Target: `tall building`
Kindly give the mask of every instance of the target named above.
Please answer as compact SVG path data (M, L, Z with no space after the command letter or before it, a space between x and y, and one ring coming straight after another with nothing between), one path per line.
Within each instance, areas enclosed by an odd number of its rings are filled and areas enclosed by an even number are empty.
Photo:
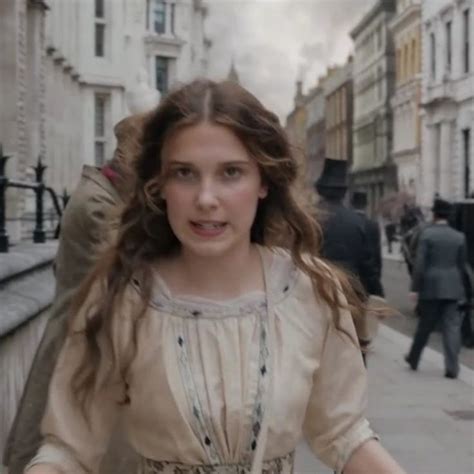
M377 212L380 200L386 193L396 189L397 185L396 169L393 162L391 153L392 145L392 115L390 102L394 89L394 46L388 26L395 13L395 0L378 0L351 32L355 45L353 71L354 85L353 163L351 173L351 177L353 188L367 192L369 207L372 215Z
M417 198L418 191L419 171L421 156L421 118L420 113L421 91L421 0L397 0L397 13L390 26L395 46L395 92L391 101L393 113L393 160L397 167L397 179L398 189Z
M195 77L206 75L210 42L204 35L204 20L208 11L202 0L69 0L1 0L0 5L0 102L0 140L6 153L13 156L8 168L9 177L19 179L29 179L29 168L40 154L48 168L45 173L46 182L58 192L73 190L83 164L101 165L112 156L115 145L113 126L132 111L134 93L148 87L164 94L177 83L188 81ZM8 190L8 221L10 240L20 240L24 228L23 217L33 210L33 199L29 192Z
M305 173L306 183L310 188L317 179L321 173L326 153L326 114L324 86L324 78L321 78L316 86L309 91L305 98L305 106L307 115L306 120L306 171Z
M285 128L287 132L289 141L293 149L299 168L299 175L300 183L304 188L307 167L305 150L306 146L307 110L305 105L306 97L303 92L303 84L301 80L296 81L296 91L294 99L294 107L287 117Z
M423 44L422 67L423 72L422 91L422 105L423 109L422 122L421 203L429 207L436 192L445 198L455 200L470 196L474 191L474 147L473 143L474 111L474 0L430 0L422 3L422 18Z
M346 64L335 68L329 73L325 83L326 121L325 125L326 129L326 155L331 158L338 159L342 159L352 163L353 106L353 59L351 55Z

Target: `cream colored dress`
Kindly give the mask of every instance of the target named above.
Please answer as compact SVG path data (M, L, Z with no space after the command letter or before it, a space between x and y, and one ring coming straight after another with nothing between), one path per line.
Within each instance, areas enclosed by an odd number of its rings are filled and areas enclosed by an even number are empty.
M287 253L261 248L267 291L248 294L234 301L214 302L194 297L173 297L160 277L155 276L153 300L137 327L138 351L132 355L131 345L132 323L130 314L140 300L140 281L134 280L129 286L113 327L114 351L120 359L133 358L127 372L111 374L113 381L95 396L91 409L90 426L84 421L69 387L71 378L83 348L83 337L71 337L63 349L51 384L48 405L42 426L45 441L30 465L45 462L53 462L66 473L96 473L117 417L121 416L131 444L143 459L142 473L249 473L255 453L260 451L263 457L262 473L293 473L293 453L303 434L317 457L339 473L355 448L375 436L365 418L367 399L366 375L359 349L347 335L335 328L329 308L314 292L309 278L295 267ZM352 320L347 311L342 314L342 326L354 335ZM80 314L75 327L84 327ZM110 363L102 370L110 371Z

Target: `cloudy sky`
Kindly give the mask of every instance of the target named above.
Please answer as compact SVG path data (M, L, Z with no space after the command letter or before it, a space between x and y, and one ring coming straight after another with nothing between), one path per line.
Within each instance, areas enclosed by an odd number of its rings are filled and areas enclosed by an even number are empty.
M299 75L303 78L305 91L314 86L319 75L323 73L328 65L344 63L352 48L352 43L348 33L369 9L376 0L205 0L209 7L209 14L206 25L207 34L213 41L211 52L210 75L215 78L222 78L228 74L232 56L236 65L242 84L252 92L268 107L275 111L283 120L292 108L296 80Z

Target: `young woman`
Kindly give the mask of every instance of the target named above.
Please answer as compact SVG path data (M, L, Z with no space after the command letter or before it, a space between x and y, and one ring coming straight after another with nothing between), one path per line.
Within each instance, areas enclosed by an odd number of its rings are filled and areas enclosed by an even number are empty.
M44 443L28 468L27 474L80 473L96 472L119 413L131 443L142 458L141 473L293 473L293 454L303 432L315 454L338 472L351 473L381 472L397 474L403 472L376 439L365 418L367 398L366 377L351 318L365 310L345 277L317 257L321 230L291 195L298 168L277 117L237 84L199 80L170 93L145 126L142 154L136 165L137 182L130 202L123 214L118 243L102 261L79 292L74 323L51 382L48 407L42 425Z

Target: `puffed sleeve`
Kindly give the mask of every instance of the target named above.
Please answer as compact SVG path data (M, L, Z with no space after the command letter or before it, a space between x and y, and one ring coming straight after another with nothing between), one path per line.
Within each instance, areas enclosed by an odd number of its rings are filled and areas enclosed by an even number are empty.
M61 351L50 385L47 406L41 426L43 442L37 454L26 468L42 463L52 463L65 474L98 473L100 462L106 450L120 408L127 397L126 384L119 368L112 370L112 354L117 353L119 360L129 349L131 319L125 315L128 305L126 300L119 314L114 315L111 332L112 345L107 345L103 336L97 339L103 357L99 370L99 379L108 374L107 382L101 387L94 390L86 409L86 417L73 391L72 381L84 353L86 341L82 330L85 324L85 308L89 307L91 299L96 302L96 295L90 295L77 316ZM96 294L97 290L91 292Z
M372 438L377 438L365 417L367 402L367 378L360 350L356 342L357 338L351 316L349 311L341 311L341 318L340 325L350 336L335 327L334 319L325 305L323 311L327 323L326 332L320 357L320 364L313 377L313 386L305 417L303 430L306 440L316 456L328 466L340 473L353 452L363 443Z

